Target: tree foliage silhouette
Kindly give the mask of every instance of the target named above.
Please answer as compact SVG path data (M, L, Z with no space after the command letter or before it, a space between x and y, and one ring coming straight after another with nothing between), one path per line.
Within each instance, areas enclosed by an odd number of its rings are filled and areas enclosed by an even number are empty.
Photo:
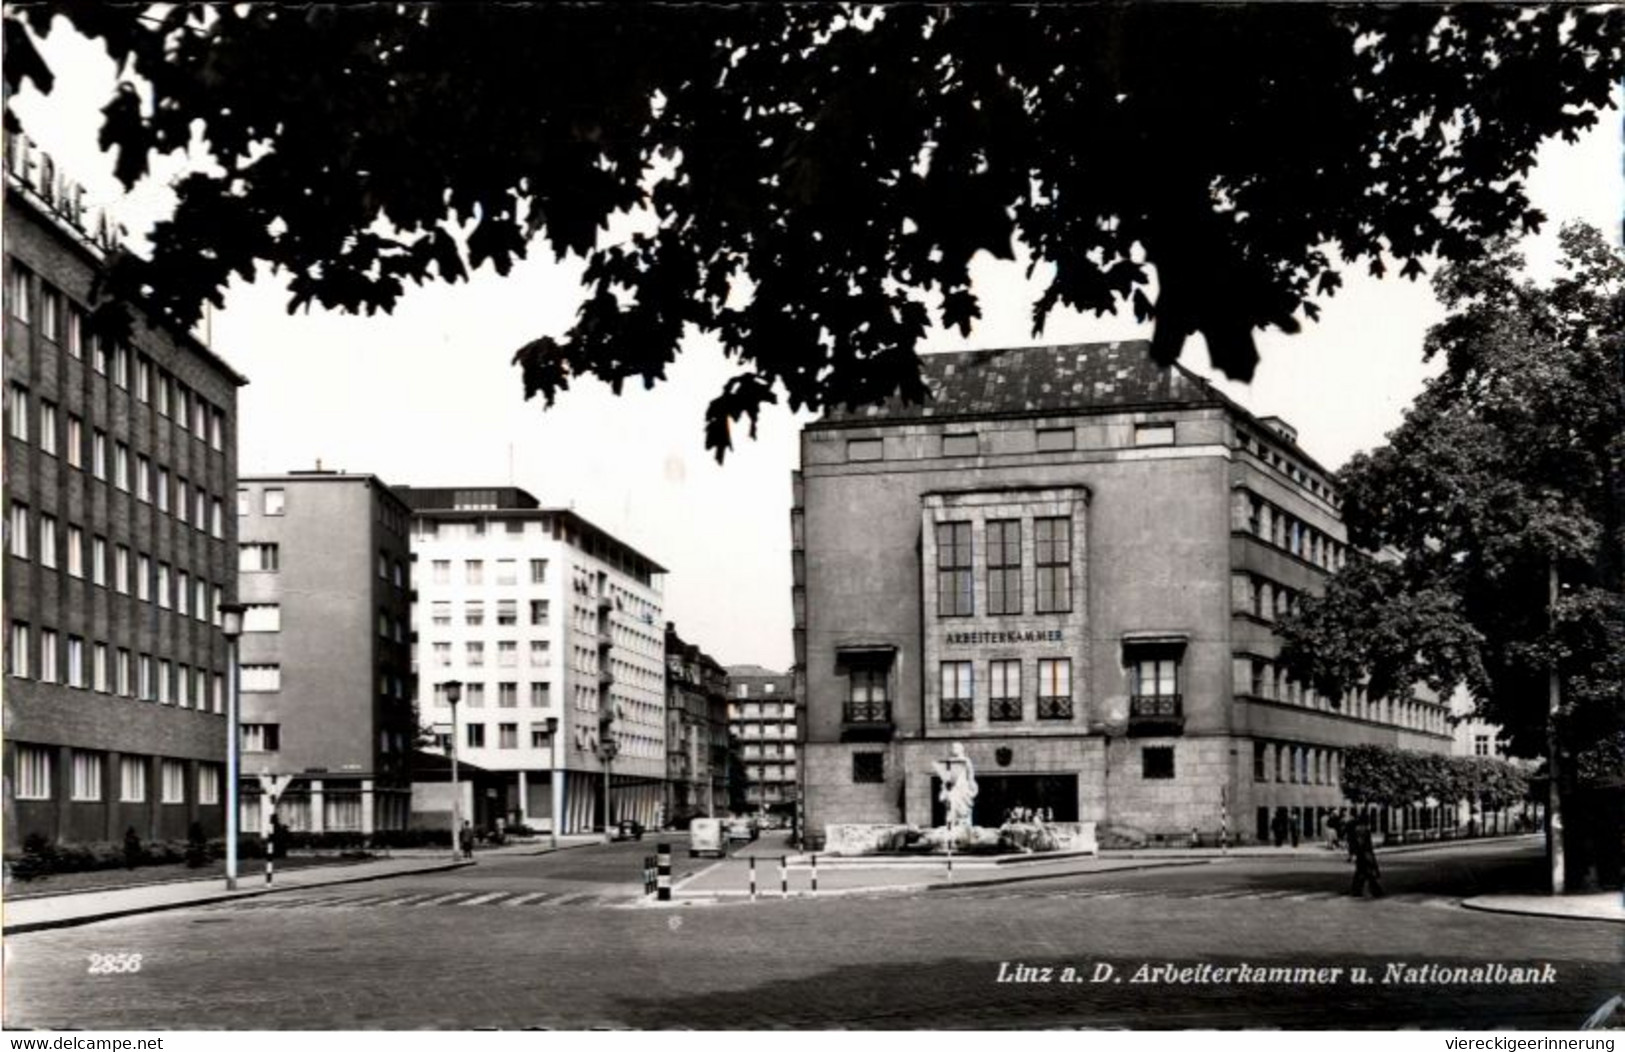
M49 89L52 78L24 27L45 34L58 14L107 47L126 79L105 107L101 140L127 185L147 173L152 157L196 145L209 162L177 184L178 208L154 230L151 257L117 259L105 291L188 325L229 283L267 264L289 276L292 310L311 303L349 311L390 311L409 283L462 280L486 262L502 273L536 248L586 258L586 300L571 331L518 349L526 395L552 399L577 376L655 384L690 331L713 334L740 368L707 410L707 441L720 458L731 445L731 425L784 395L794 408L862 404L893 394L923 398L916 348L932 321L968 332L981 313L969 269L978 252L1011 259L1019 242L1052 270L1032 308L1035 335L1055 307L1155 318L1153 357L1170 363L1197 331L1226 375L1247 379L1256 367L1255 329L1296 330L1353 267L1419 276L1425 258L1468 259L1487 238L1539 225L1522 184L1540 142L1588 128L1624 70L1625 9L1479 5L648 5L634 14L614 4L107 5L80 1L12 7L6 23L6 81ZM652 214L650 229L622 240L603 237L613 215L636 208Z

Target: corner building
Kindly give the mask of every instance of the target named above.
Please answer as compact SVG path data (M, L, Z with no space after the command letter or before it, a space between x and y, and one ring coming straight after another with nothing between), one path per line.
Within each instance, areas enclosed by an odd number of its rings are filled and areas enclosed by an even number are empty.
M931 764L962 742L978 773L977 825L998 826L1012 808L1045 809L1058 821L1096 821L1106 842L1266 839L1277 808L1310 837L1344 801L1336 785L1341 749L1363 742L1445 753L1450 743L1445 707L1425 698L1321 698L1279 668L1273 622L1348 557L1329 474L1297 446L1295 432L1279 418L1256 418L1188 370L1155 367L1143 342L931 354L922 359L933 400L916 407L893 402L830 415L804 428L792 519L797 691L805 705L804 778L809 829L839 822L938 824L944 819Z
M95 235L76 188L58 178L51 160L8 131L4 193L5 569L4 830L8 856L35 833L53 842L121 842L131 829L144 841L185 839L194 821L211 837L224 832L225 684L227 653L218 607L234 594L236 522L224 509L236 485L236 399L243 378L192 334L154 325L137 307L127 343L95 337L88 322L93 283L110 246L105 218Z
M242 829L256 832L270 819L261 794L260 775L278 775L277 817L292 831L371 834L406 828L410 810L410 756L417 729L410 697L410 642L409 509L376 476L319 470L242 477L237 492L240 550L238 586L245 613L240 647Z
M485 824L501 817L510 823L550 830L557 786L562 833L604 828L603 786L607 774L613 785L612 817L653 825L664 800L667 774L665 624L662 608L663 567L566 508L542 508L534 496L519 488L402 488L395 491L413 511L411 543L416 593L413 615L421 715L433 724L442 754L453 744L453 712L444 687L454 681L463 684L454 733L458 758L496 776L502 786L480 801L465 798L462 813ZM420 812L418 824L439 825L443 819Z

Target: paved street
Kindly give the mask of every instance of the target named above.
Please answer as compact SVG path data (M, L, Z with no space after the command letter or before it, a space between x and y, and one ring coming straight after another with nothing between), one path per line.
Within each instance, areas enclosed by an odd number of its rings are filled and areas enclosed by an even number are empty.
M659 909L636 904L647 841L542 855L489 856L473 869L309 890L6 939L7 1026L107 1028L592 1027L824 1027L909 1028L1095 1026L1174 1027L1572 1027L1625 985L1618 925L1469 912L1453 904L1459 896L1532 886L1541 875L1537 843L1447 846L1383 858L1390 897L1380 902L1342 897L1350 870L1338 856L1226 861L1175 869L1105 873L992 887ZM1330 983L1132 983L1139 964L1370 969L1370 984ZM1553 966L1550 985L1383 983L1393 964ZM142 953L138 974L87 975L89 954ZM1101 962L1114 966L1122 982L1059 982L1066 965L1089 978ZM1053 970L1050 982L998 982L1019 965ZM703 869L675 837L677 875Z

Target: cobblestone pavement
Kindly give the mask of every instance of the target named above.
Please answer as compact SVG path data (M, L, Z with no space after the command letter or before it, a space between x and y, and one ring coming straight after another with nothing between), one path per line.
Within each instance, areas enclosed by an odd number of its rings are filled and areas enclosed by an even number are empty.
M620 865L640 852L616 847L563 853L594 858L503 858L454 874L379 882L346 891L289 893L285 909L267 899L133 918L6 939L6 1024L11 1027L344 1029L348 1028L695 1027L699 1028L1380 1027L1573 1028L1625 986L1617 926L1446 909L1451 898L1528 880L1528 853L1456 852L1384 863L1393 894L1382 902L1336 896L1348 869L1251 862L942 892L649 909L628 908ZM1132 982L1140 965L1342 968L1331 982ZM1410 982L1394 965L1552 967L1550 984ZM92 976L86 966L92 953L141 953L140 972ZM1110 964L1118 982L1060 982L1069 965L1087 980ZM1000 982L1020 965L1048 973L1050 981ZM584 894L616 904L598 908L570 896ZM1368 968L1370 983L1350 982L1355 967Z

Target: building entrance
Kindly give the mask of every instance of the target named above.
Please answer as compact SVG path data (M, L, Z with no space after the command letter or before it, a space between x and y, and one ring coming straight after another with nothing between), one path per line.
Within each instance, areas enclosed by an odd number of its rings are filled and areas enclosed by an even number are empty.
M1008 813L1020 807L1038 811L1048 809L1050 820L1058 822L1077 822L1079 812L1078 803L1077 774L1054 775L985 774L977 773L978 794L974 803L972 822L978 826L993 828L1003 824ZM946 809L940 798L941 786L940 779L933 777L931 785L932 799L932 825L941 826L946 822Z

